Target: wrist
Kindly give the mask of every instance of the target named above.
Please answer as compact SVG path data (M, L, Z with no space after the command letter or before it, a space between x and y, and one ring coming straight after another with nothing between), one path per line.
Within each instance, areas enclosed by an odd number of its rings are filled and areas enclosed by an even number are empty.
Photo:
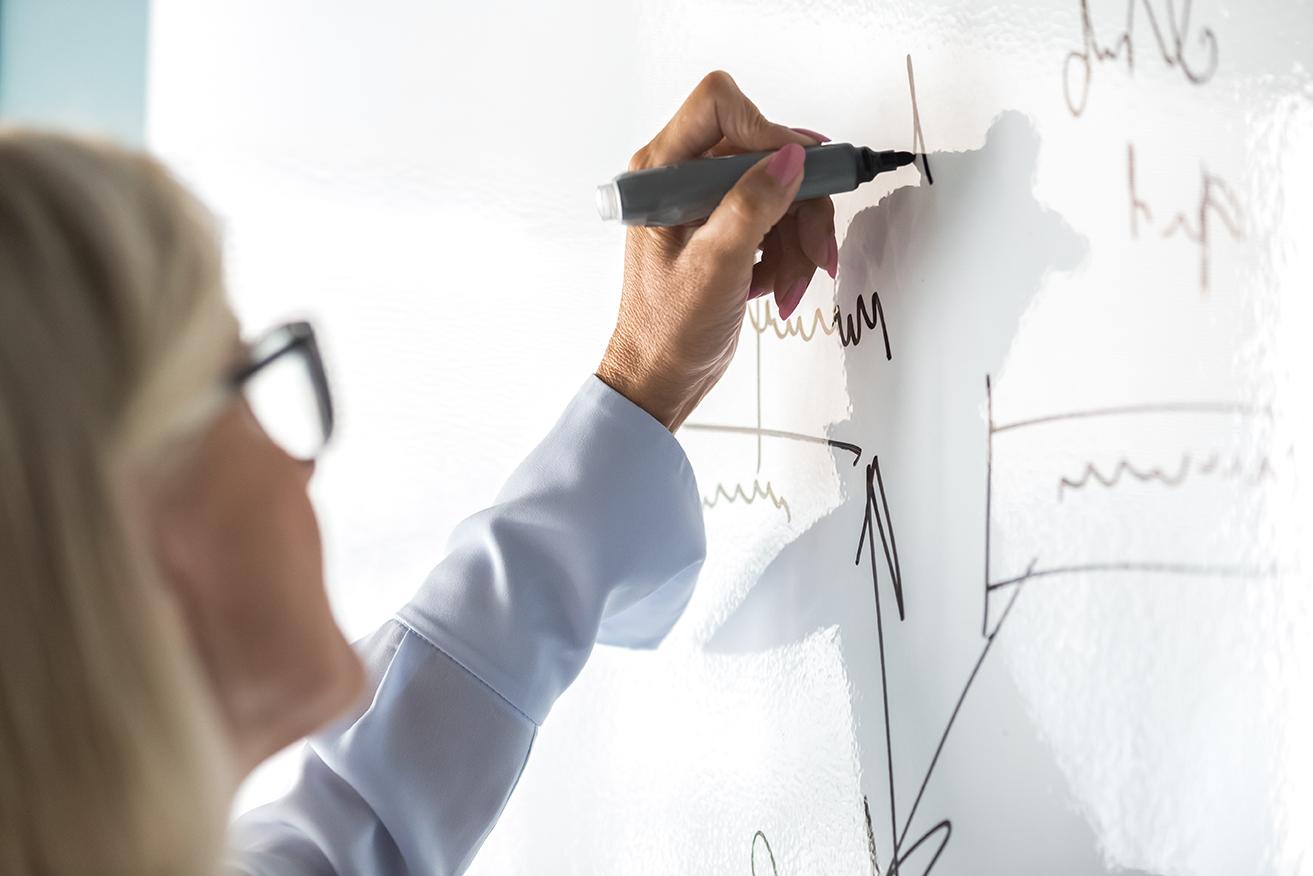
M613 337L595 373L607 385L653 417L672 433L678 426L680 406L677 401L666 397L670 394L662 389L663 381L659 375L659 369L644 366L642 357L619 337Z

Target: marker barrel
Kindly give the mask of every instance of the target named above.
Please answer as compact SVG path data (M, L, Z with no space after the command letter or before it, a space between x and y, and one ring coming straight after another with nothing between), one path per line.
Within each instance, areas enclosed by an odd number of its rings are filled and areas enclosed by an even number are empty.
M611 182L597 187L597 205L599 213L605 221L615 219L626 225L675 226L706 218L746 171L774 150L705 159L695 159L671 165L620 174ZM864 164L862 147L841 143L806 147L803 182L794 201L805 200L850 191L859 185Z

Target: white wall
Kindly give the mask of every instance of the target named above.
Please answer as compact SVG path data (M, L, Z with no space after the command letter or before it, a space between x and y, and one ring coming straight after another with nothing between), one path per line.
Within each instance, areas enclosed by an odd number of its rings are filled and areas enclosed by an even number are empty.
M149 140L226 218L234 299L252 330L290 310L311 310L323 327L343 410L341 440L322 470L316 496L327 527L330 585L343 625L363 634L416 587L453 523L485 502L597 362L618 303L623 233L593 215L591 188L620 170L706 71L725 67L771 117L873 147L913 148L912 78L934 185L910 167L838 199L840 279L815 281L789 331L768 306L755 306L735 366L694 421L827 437L860 446L860 455L790 438L691 428L681 433L705 494L769 488L788 504L720 502L706 513L712 550L696 599L669 644L652 656L602 650L547 723L523 781L476 867L477 872L771 872L761 830L783 874L869 871L863 794L869 799L879 872L888 872L896 834L905 872L925 873L946 836L936 873L1311 873L1313 815L1308 466L1310 149L1313 145L1312 6L1203 0L1195 4L1130 3L1134 69L1088 47L1080 2L603 2L583 4L233 3L208 7L158 0L153 18ZM891 358L876 327L853 346L812 326L879 294ZM1089 0L1090 33L1106 49L1127 26L1127 3ZM286 777L275 767L249 785L242 806L273 792ZM887 562L876 523L897 540Z

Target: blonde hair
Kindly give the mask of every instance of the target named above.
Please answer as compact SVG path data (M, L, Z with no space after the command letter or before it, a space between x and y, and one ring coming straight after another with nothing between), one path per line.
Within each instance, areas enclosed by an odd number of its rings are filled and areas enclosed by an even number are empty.
M61 135L0 129L0 874L170 874L211 872L216 868L233 778L216 709L171 597L153 565L142 527L134 523L129 485L149 476L159 460L185 452L186 440L218 408L222 369L235 344L235 330L222 288L219 250L210 216L155 161L135 152Z

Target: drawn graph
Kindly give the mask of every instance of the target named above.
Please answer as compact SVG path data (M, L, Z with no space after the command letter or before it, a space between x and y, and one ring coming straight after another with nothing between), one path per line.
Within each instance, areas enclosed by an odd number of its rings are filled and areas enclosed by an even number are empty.
M1095 421L1126 425L1133 422L1143 430L1150 423L1162 430L1166 424L1191 423L1191 433L1204 432L1201 421L1215 421L1215 429L1239 421L1270 418L1270 411L1260 406L1221 401L1173 401L1072 410L1000 423L995 421L992 383L985 378L987 423L984 594L981 633L990 631L992 597L1032 579L1066 575L1142 573L1146 574L1253 579L1275 575L1273 567L1225 556L1227 545L1207 549L1199 537L1187 556L1123 554L1062 559L1047 554L1060 539L1038 538L1034 553L1012 561L1027 563L1025 569L1000 570L994 551L994 525L996 494L995 462L999 443L1066 426L1086 427ZM1071 505L1072 493L1094 489L1125 490L1132 485L1150 485L1158 492L1148 500L1148 507L1158 514L1183 518L1188 512L1175 497L1186 487L1204 480L1225 481L1238 488L1257 487L1276 478L1271 459L1265 454L1243 454L1240 450L1212 451L1201 455L1188 451L1178 452L1170 465L1142 464L1124 455L1105 465L1092 460L1074 464L1077 473L1054 475L1054 505ZM1074 523L1089 525L1090 515L1078 507L1069 509ZM1071 441L1071 428L1054 437ZM1146 525L1149 521L1132 519L1126 526Z
M916 825L928 787L969 694L1023 590L1034 579L1069 575L1116 574L1218 576L1242 579L1264 578L1277 571L1263 565L1149 561L1115 557L1079 564L1045 563L1043 556L1032 557L1020 573L995 578L990 575L996 497L994 492L996 443L1027 430L1040 430L1075 421L1121 418L1169 417L1262 418L1270 415L1265 408L1230 402L1170 402L1128 405L1061 412L1000 423L994 421L992 380L986 375L984 399L988 422L985 455L986 482L984 585L980 648L941 730L909 805L899 790L892 767L896 754L885 647L887 626L907 619L905 592L893 516L889 504L880 456L850 443L812 436L766 430L720 428L757 438L770 437L825 443L844 453L852 453L854 468L862 462L864 501L854 561L859 567L865 562L872 595L884 724L881 741L888 770L884 782L887 797L890 834L894 839L885 871L880 868L868 804L862 800L868 832L872 873L909 874L919 860L921 876L932 872L952 837L952 819L932 816L923 830ZM1091 463L1084 475L1066 483L1065 489L1081 489L1093 482L1114 489L1126 478L1168 489L1179 487L1191 476L1230 478L1236 487L1253 487L1276 476L1266 456L1248 468L1236 458L1224 463L1217 454L1198 459L1182 453L1180 466L1172 471L1139 468L1127 461L1106 474ZM765 834L759 831L752 838L753 872L757 872L759 850L765 850L773 873L776 859ZM1001 597L1003 606L991 618L991 602ZM886 613L886 599L892 597L897 617Z
M830 446L853 455L854 467L860 460L862 452L858 445L821 436L768 428L762 423L762 339L768 332L781 341L794 339L805 344L820 339L836 339L844 348L861 344L865 333L880 329L886 359L893 359L888 332L878 293L873 292L866 296L857 296L852 313L846 314L836 305L828 316L819 308L782 321L769 301L758 299L748 307L747 323L753 331L755 366L755 400L756 422L755 426L702 423L687 423L682 427L689 430L753 436L756 443L756 474L760 476L763 460L763 443L766 438ZM776 494L772 485L755 480L750 484L716 482L709 494L703 497L703 507L712 508L722 503L739 501L748 504L765 498L791 520L791 513L787 498Z
M1113 558L1079 565L1043 564L1041 556L1032 558L1022 572L995 579L988 575L994 519L994 449L1001 436L1083 419L1188 416L1247 418L1268 416L1263 408L1224 402L1177 402L1120 406L1057 413L1003 423L993 421L993 388L987 376L985 399L989 418L986 449L985 579L980 650L940 731L938 739L909 805L899 790L891 765L885 777L890 835L895 838L885 871L880 869L874 831L869 829L870 812L864 801L873 873L910 873L920 860L919 874L930 874L952 838L952 819L941 817L928 818L925 829L916 828L928 787L969 694L1026 585L1034 579L1064 575L1113 574L1220 576L1242 579L1266 577L1276 571L1265 566L1204 564L1185 561L1170 563ZM897 547L897 537L879 454L866 455L857 445L810 436L743 429L742 435L825 442L854 458L854 467L862 462L864 500L854 564L866 564L874 607L874 629L880 656L881 705L884 721L882 742L886 764L893 765L896 755L885 651L887 625L906 619L905 587ZM1275 475L1265 457L1257 469L1245 473L1238 463L1223 464L1215 456L1196 461L1186 455L1186 474L1227 475L1240 479L1239 486L1252 486ZM1129 464L1120 470L1136 479L1154 481L1167 490L1185 481L1180 469L1158 478L1154 471L1142 471ZM753 836L753 868L756 873L759 849L769 853L769 865L774 873L775 859L766 836L759 831ZM990 606L997 596L1004 601L992 619ZM886 600L891 596L897 617L887 612ZM1107 476L1105 486L1114 487L1119 482Z
M756 448L755 478L750 483L717 484L703 503L726 514L734 503L768 500L787 514L788 479L761 480L765 444L775 440L825 445L837 451L840 472L861 473L862 515L854 520L854 561L870 594L880 696L881 746L886 769L879 794L888 847L879 849L868 800L863 800L871 874L931 874L954 836L950 813L928 811L927 792L968 697L1022 594L1037 581L1120 575L1244 579L1267 578L1278 570L1221 547L1186 538L1163 540L1159 551L1136 550L1138 543L1109 538L1067 539L1069 543L1090 545L1091 554L1064 553L1062 539L1037 538L1034 545L998 545L1001 459L1025 442L1037 442L1055 457L1055 465L1009 468L1006 487L1019 482L1029 505L1042 507L1055 526L1066 525L1075 534L1094 523L1133 528L1151 514L1168 521L1193 489L1250 490L1280 477L1279 468L1268 456L1243 453L1212 433L1271 416L1264 408L1225 400L1166 400L1051 412L1001 422L995 421L993 381L986 373L979 399L985 409L984 462L984 556L979 568L981 615L980 635L965 631L963 679L949 688L951 705L940 723L923 765L896 778L894 764L906 765L912 746L895 738L896 689L886 648L893 629L908 621L917 581L904 579L889 485L901 476L900 461L871 434L853 435L860 444L775 428L762 419L762 339L788 344L835 342L849 348L876 337L883 343L884 361L894 362L898 335L890 330L878 290L867 288L851 300L851 312L815 310L782 322L768 303L758 300L748 308L756 372L754 424L690 423L684 428L751 438ZM1132 237L1156 229L1158 238L1183 237L1199 245L1199 289L1206 295L1210 286L1209 229L1213 219L1235 239L1241 238L1240 209L1224 181L1202 170L1200 202L1195 213L1180 212L1153 226L1154 212L1137 187L1134 146L1127 147ZM1064 71L1072 115L1083 112L1095 66L1129 52L1134 21L1128 17L1127 36L1111 51L1095 43L1086 5L1081 4L1086 46L1070 56ZM1178 19L1169 7L1164 30L1147 5L1144 24L1163 48L1163 59L1197 84L1210 78L1216 57L1204 57L1196 69L1162 35L1190 30L1188 8ZM1214 421L1216 429L1160 429L1169 438L1151 447L1137 446L1134 437L1145 424L1202 422ZM760 829L751 834L751 872L779 872L770 838ZM932 180L916 103L911 57L906 70L912 100L914 149L921 157L925 183ZM1070 435L1095 428L1121 434L1112 440L1081 447ZM1170 447L1174 436L1186 433L1194 443ZM1008 514L1022 503L1012 496Z

